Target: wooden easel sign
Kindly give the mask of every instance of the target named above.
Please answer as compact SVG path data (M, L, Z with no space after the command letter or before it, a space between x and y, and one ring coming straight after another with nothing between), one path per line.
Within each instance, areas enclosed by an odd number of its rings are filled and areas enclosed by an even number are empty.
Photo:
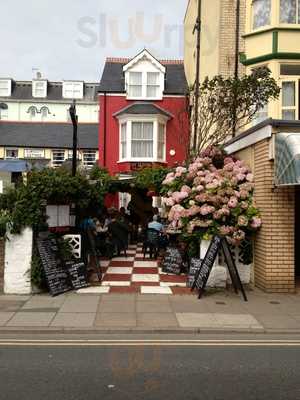
M196 275L194 282L192 286L192 292L196 287L199 292L199 298L201 298L206 285L210 274L219 251L221 249L223 253L225 260L231 279L234 288L236 293L240 290L244 299L244 301L248 301L246 294L239 275L237 268L226 238L215 235L212 240L206 254Z

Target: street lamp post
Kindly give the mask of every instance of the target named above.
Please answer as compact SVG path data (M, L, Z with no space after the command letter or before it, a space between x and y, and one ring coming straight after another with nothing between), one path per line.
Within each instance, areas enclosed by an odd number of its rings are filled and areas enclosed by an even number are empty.
M75 100L74 100L72 105L70 106L69 111L73 126L73 145L72 164L72 176L74 176L76 175L77 165L77 135L78 121L78 117L76 114L76 104Z

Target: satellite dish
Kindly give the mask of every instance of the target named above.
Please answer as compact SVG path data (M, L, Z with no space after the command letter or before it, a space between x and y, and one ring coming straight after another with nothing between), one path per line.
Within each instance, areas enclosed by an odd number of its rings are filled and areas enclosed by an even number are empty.
M0 109L5 110L9 109L8 108L7 104L3 103L0 103Z

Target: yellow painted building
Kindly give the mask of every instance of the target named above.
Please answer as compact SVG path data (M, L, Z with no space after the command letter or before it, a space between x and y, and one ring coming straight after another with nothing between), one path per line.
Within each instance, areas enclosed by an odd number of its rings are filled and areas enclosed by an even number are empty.
M206 76L211 77L216 74L229 75L234 74L233 67L237 54L235 42L237 32L239 41L239 74L250 73L252 69L261 66L268 66L281 89L280 99L270 103L261 111L251 127L226 143L226 151L247 161L254 173L256 186L255 197L256 202L261 211L263 225L255 239L254 252L254 284L268 292L294 292L300 282L300 197L300 63L300 2L293 0L226 0L217 2L214 11L208 8L213 7L212 3L204 0L201 5L202 22L201 37L200 74L201 80ZM189 0L185 19L185 69L190 87L195 83L196 69L196 36L193 30L197 15L198 0ZM210 54L204 54L205 44L210 39L204 35L215 32L216 46ZM236 11L239 4L240 17L236 19Z

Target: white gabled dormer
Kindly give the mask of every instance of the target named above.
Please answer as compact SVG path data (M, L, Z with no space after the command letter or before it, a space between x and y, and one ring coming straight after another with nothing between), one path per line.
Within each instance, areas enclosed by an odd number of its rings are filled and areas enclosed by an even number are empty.
M10 97L12 93L12 79L6 78L0 78L0 97Z
M125 84L127 96L127 99L134 100L162 100L163 96L165 77L166 68L146 50L144 50L140 53L122 68L125 75Z
M32 82L32 97L37 98L46 98L47 96L47 88L48 84L47 80L43 79L33 79Z
M84 82L82 81L63 81L63 98L70 99L82 99L84 94Z

